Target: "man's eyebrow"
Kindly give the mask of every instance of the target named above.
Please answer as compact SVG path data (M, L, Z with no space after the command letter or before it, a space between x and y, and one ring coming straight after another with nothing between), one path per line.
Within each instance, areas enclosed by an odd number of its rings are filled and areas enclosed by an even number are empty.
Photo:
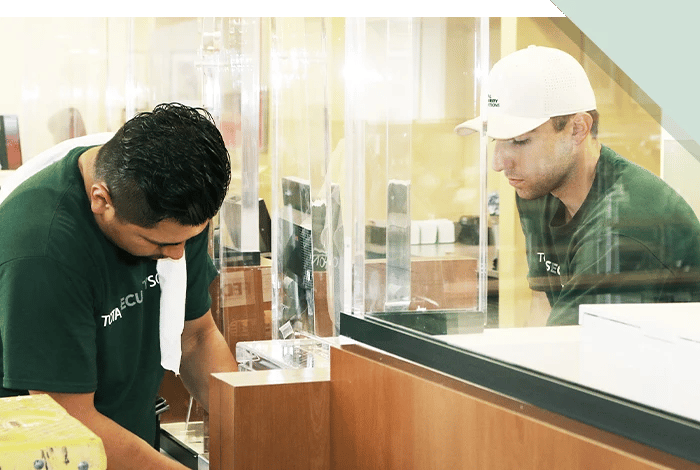
M174 246L179 245L184 242L173 242L165 243L156 241L144 236L143 237L144 239L149 242L156 245L164 247L169 246Z
M525 140L529 138L535 134L534 130L519 135L507 140Z

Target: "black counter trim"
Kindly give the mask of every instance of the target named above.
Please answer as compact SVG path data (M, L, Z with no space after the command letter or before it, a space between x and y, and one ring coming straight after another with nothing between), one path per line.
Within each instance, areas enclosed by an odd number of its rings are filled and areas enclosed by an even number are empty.
M530 370L449 345L424 335L367 317L361 318L341 312L340 325L340 334L405 359L551 412L559 414L605 431L610 432L696 463L700 463L700 423L669 414Z

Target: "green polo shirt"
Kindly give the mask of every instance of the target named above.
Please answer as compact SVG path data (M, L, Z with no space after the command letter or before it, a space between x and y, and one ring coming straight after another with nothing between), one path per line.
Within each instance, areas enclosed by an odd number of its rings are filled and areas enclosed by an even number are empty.
M578 307L582 304L700 301L700 224L693 210L677 192L652 173L623 158L603 145L593 185L581 208L570 221L565 222L565 208L562 202L550 194L535 200L516 199L522 227L525 237L529 271L528 279L532 289L546 292L551 308L548 325L578 324Z
M75 393L95 392L95 405L97 410L150 443L155 442L155 400L164 372L160 364L159 335L160 289L155 260L134 257L110 242L99 229L92 214L78 165L78 157L88 148L76 148L64 158L34 175L17 188L0 206L0 328L2 396L23 394L30 390ZM187 274L186 319L195 319L206 313L212 304L208 289L217 272L207 252L207 230L186 243Z

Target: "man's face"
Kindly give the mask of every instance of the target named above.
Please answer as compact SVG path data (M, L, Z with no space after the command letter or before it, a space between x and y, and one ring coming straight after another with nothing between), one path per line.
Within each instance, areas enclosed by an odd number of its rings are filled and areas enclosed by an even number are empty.
M535 199L552 192L557 197L557 191L563 188L568 181L576 164L574 153L574 146L571 134L572 124L571 120L562 131L556 132L550 120L531 131L509 140L496 140L493 155L493 170L502 171L519 196L524 199Z
M110 240L122 249L135 256L156 259L165 258L180 259L184 253L185 242L199 234L207 227L208 222L198 226L184 226L173 220L164 220L150 228L146 228L116 219L113 219L107 226L103 226L103 231Z

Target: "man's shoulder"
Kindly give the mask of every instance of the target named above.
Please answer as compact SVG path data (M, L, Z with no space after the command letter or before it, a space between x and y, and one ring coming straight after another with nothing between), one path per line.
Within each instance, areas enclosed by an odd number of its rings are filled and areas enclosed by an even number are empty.
M41 184L20 185L0 207L0 220L3 224L3 229L0 233L0 262L23 257L50 256L54 254L81 252L86 250L89 238L94 231L94 221L90 220L89 208L81 207L79 195L70 194L71 190L46 184Z
M623 184L629 188L642 188L649 189L649 185L667 188L671 188L661 178L649 170L621 155L607 146L601 145L600 163L597 169L598 176L607 178L610 184Z
M594 226L601 230L605 227L611 226L620 233L641 241L657 240L661 230L665 235L665 243L669 243L673 240L678 243L686 243L678 238L684 236L700 236L700 223L694 211L681 195L667 183L650 171L610 151L606 156L607 164L615 168L614 175L607 175L609 181L603 187L595 203L588 212L590 225Z
M599 173L598 177L602 179L601 186L601 196L606 204L613 203L618 206L634 212L646 212L651 213L662 212L667 213L670 209L680 207L684 212L689 207L684 199L669 184L647 169L625 158L604 146L601 152L602 163L599 168Z

